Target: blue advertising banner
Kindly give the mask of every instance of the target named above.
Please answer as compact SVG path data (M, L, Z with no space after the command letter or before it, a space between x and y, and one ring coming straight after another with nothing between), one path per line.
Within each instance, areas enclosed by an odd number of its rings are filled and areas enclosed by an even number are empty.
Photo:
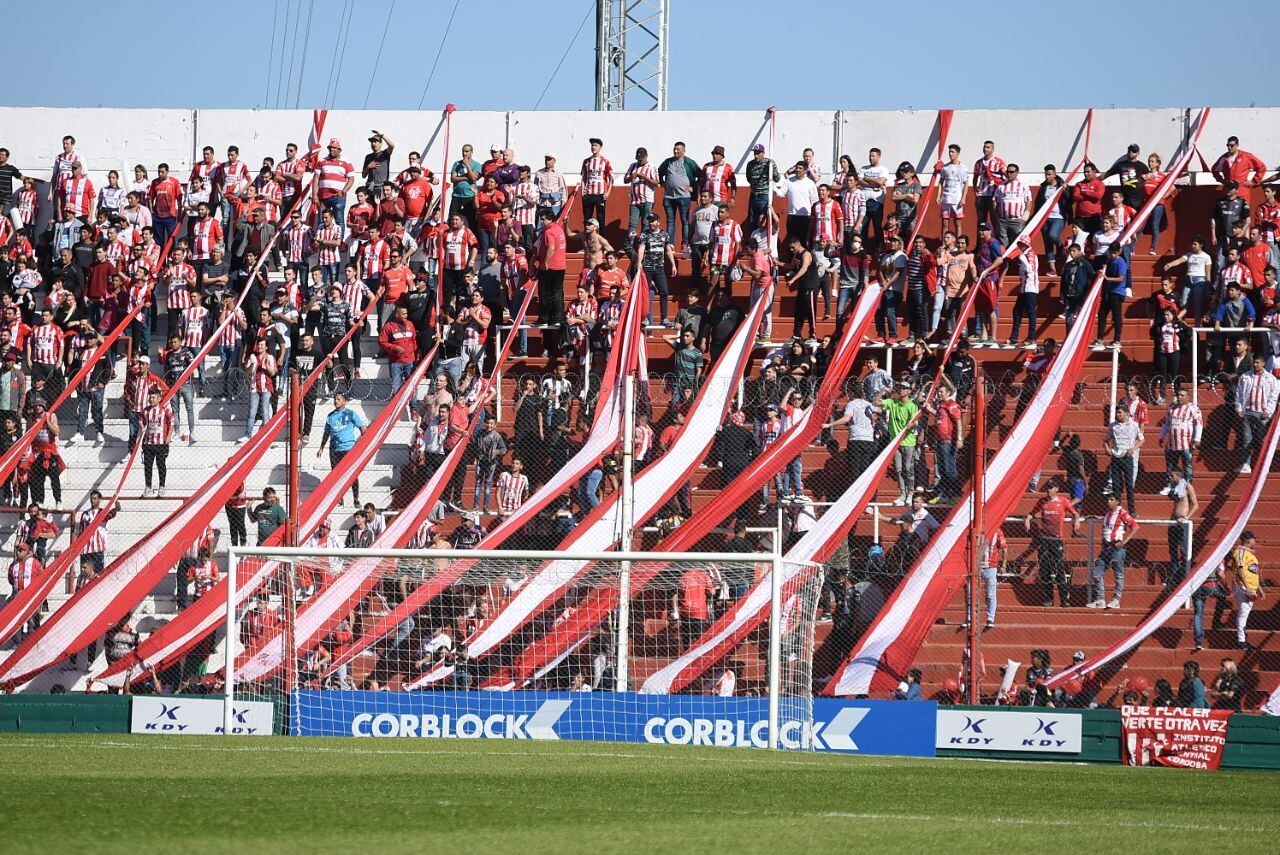
M423 738L574 740L767 748L767 699L752 697L718 697L624 693L300 691L294 698L293 731L296 735ZM796 719L793 700L783 704L779 738L784 748L833 752L934 757L938 706L933 702L815 699L813 724Z

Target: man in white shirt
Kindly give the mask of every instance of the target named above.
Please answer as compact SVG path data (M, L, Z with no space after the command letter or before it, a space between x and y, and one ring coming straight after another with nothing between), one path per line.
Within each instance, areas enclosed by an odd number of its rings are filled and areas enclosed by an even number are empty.
M1127 507L1130 513L1136 513L1134 492L1136 477L1135 459L1144 439L1141 427L1131 417L1128 407L1119 405L1116 409L1116 420L1112 422L1104 439L1104 444L1110 456L1110 462L1108 468L1109 486L1103 493L1109 495L1114 491L1117 496L1127 494Z
M800 235L807 244L810 231L810 219L812 207L818 200L817 184L808 175L805 161L798 161L788 173L785 189L787 205L786 239L788 243L793 235Z
M872 249L878 249L883 235L883 220L885 189L889 182L890 171L880 163L881 153L880 148L870 148L868 158L869 162L861 168L857 183L862 192L866 205L866 213L863 224L863 240ZM870 232L874 232L874 238L870 237Z
M841 416L823 427L828 429L848 424L848 440L846 448L846 457L851 481L857 479L867 468L875 454L875 417L880 408L859 395L855 395L848 401Z
M690 215L690 226L689 243L694 275L701 275L702 263L709 251L711 229L718 220L719 207L711 198L710 191L702 190L698 196L698 206Z
M1252 360L1252 369L1241 374L1237 382L1235 404L1235 409L1240 421L1240 442L1244 457L1242 464L1236 471L1242 474L1252 473L1252 462L1261 450L1263 441L1280 396L1280 380L1266 370L1264 357L1256 354Z
M950 230L960 235L964 211L964 206L968 190L969 172L960 159L961 149L959 145L953 143L948 146L949 162L940 169L940 201L942 222L944 232Z

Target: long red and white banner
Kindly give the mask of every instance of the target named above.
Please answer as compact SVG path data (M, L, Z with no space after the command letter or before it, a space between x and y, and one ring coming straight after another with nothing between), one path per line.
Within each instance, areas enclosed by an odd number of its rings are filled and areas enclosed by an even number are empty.
M1211 770L1220 769L1227 740L1228 722L1233 710L1168 707L1127 706L1122 707L1122 740L1124 765L1133 766L1161 766Z
M815 564L824 563L835 550L839 540L845 537L868 506L885 474L900 443L917 426L914 418L879 454L873 462L827 510L810 530L786 553L780 580L782 602L788 602L816 570ZM683 654L650 676L640 688L641 693L658 694L678 693L687 687L707 669L730 652L769 617L772 582L772 570L755 583L745 596L723 615Z
M593 426L579 451L513 514L501 522L482 538L476 549L497 549L512 535L530 525L535 516L592 468L616 446L623 421L623 386L619 379L637 371L637 355L643 352L641 323L649 289L642 273L637 272L625 305L616 345L609 355L597 400ZM425 606L472 567L473 561L455 561L447 568L417 587L388 614L378 619L363 631L361 637L334 654L326 672L331 673L380 640L406 619Z
M837 347L811 407L804 411L784 433L729 484L716 493L711 502L657 544L655 551L680 552L693 550L700 540L730 515L807 446L820 431L824 419L838 398L845 378L850 374L861 343L878 307L882 291L879 283L870 283L854 308L850 323ZM521 653L510 666L493 675L483 688L514 689L580 644L618 606L620 591L613 587L598 587L593 589L577 605L570 616L556 624ZM632 567L631 597L637 596L665 566L653 561Z
M1272 418L1258 463L1254 468L1253 483L1247 493L1241 497L1229 524L1221 533L1210 551L1201 554L1201 560L1195 571L1186 578L1128 635L1113 644L1104 652L1054 676L1046 682L1047 687L1053 688L1073 678L1084 679L1133 649L1171 619L1196 590L1217 572L1226 556L1237 542L1249 521L1257 502L1267 487L1267 479L1280 437L1280 419Z
M357 606L382 578L381 572L390 559L366 558L354 561L325 588L311 598L296 616L294 628L295 653L305 651L317 643ZM444 461L427 483L374 542L373 548L395 549L406 546L424 522L467 452L468 442L459 442L446 456ZM236 666L236 679L246 682L261 680L283 665L285 650L285 633L275 633L255 648L244 652ZM501 374L516 336L510 336L504 342L491 373L480 392L479 401L485 402ZM471 436L486 411L483 402L473 413L465 436ZM517 326L523 322L531 299L526 299L513 322Z
M679 489L709 449L742 375L749 363L754 338L768 303L761 299L751 310L710 372L706 375L684 425L669 449L635 478L633 525L641 525ZM502 609L465 641L472 658L481 658L508 639L517 629L560 597L586 570L592 562L563 560L548 563L524 585ZM559 547L564 551L600 552L613 549L622 536L622 506L619 493L612 494L589 514ZM448 666L438 667L410 683L408 688L418 688L436 682L452 673Z
M906 579L898 587L883 610L822 692L827 695L868 695L873 688L890 688L902 679L930 627L967 575L965 538L973 521L972 489L956 507ZM1024 493L1026 484L1045 458L1066 407L1060 398L1073 387L1088 351L1089 322L1078 322L1068 333L1063 346L1032 401L989 466L984 488L984 517L988 524L983 536L990 538ZM1195 146L1191 144L1120 236L1122 242L1134 238L1186 166ZM1103 273L1099 273L1082 307L1080 318L1093 318L1103 288ZM1204 129L1209 110L1205 108L1198 119L1195 140Z

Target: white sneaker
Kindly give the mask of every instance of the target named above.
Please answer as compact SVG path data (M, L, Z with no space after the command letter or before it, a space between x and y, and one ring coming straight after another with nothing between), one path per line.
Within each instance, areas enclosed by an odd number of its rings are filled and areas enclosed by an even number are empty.
M1090 602L1086 604L1086 608L1097 609L1105 608L1105 604L1103 600L1099 599Z
M242 436L236 440L236 444L239 445L247 443L250 438L246 436Z
M1119 598L1114 598L1106 604L1106 609L1119 609L1121 606Z
M156 498L163 498L165 495L165 491L164 487L161 487L156 490Z
M1251 464L1245 463L1235 470L1239 474L1250 474L1252 470Z
M76 446L81 438L81 435L77 432L67 439L65 443L66 447L72 447Z
M891 504L895 507L904 507L908 505L907 499L903 496L899 495Z
M153 489L149 487L145 487L142 493L142 498L150 498L153 494Z

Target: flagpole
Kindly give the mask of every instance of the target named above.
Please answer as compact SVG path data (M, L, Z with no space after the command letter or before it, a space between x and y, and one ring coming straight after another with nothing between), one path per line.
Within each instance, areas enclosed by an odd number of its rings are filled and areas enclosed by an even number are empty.
M970 545L972 564L969 575L969 603L967 648L968 658L968 672L966 682L968 704L980 703L980 693L978 685L978 661L979 647L977 623L979 614L977 593L979 581L983 567L984 525L983 507L985 500L985 372L979 371L975 380L971 451L973 460L973 488L971 492L973 507L972 520L970 528Z

